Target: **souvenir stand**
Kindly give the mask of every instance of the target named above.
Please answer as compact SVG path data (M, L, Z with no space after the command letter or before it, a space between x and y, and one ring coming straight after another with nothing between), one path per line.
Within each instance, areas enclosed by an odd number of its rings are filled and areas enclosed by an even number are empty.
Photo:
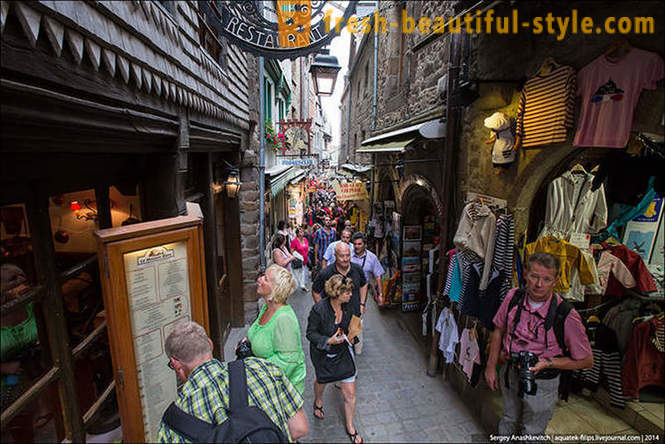
M608 72L609 54L602 54L579 71L550 59L545 60L538 73L524 84L514 123L514 139L509 149L542 149L548 145L564 143L572 138L578 154L569 157L550 173L550 178L532 198L527 229L516 234L513 210L506 201L477 193L467 193L452 245L442 251L447 262L445 286L437 301L444 309L430 312L428 322L440 335L439 349L447 366L444 372L459 371L471 388L480 383L487 356L487 347L494 316L512 287L524 286L524 265L532 253L546 252L557 256L561 262L559 281L554 291L572 303L585 324L594 354L594 368L574 372L573 390L589 389L599 401L608 403L620 413L630 401L664 404L665 384L663 261L663 204L665 160L662 125L660 135L631 130L630 124L611 128L601 126L603 121L632 122L641 89L655 89L664 75L662 58L657 54L626 46L613 63L626 64L619 72ZM581 108L576 126L573 117L575 96L581 96ZM499 165L492 158L498 174L505 174L506 164ZM617 52L613 46L607 53ZM663 109L653 110L662 115Z

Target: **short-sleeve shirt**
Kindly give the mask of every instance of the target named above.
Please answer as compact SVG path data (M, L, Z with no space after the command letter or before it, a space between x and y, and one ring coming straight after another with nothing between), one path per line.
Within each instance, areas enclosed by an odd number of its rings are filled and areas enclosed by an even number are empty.
M251 357L244 360L247 379L249 406L259 406L281 430L290 438L288 422L303 405L303 398L277 365L262 359ZM226 409L230 406L228 367L227 363L213 359L196 367L189 376L188 380L181 388L175 403L182 410L208 423L219 424L227 419ZM182 443L189 442L174 431L162 421L158 435L158 441L162 443Z
M624 148L627 144L632 126L634 110L638 102L642 89L655 89L657 81L663 78L665 71L663 60L659 54L633 47L623 58L613 62L604 55L598 57L578 72L577 93L582 99L580 115L574 140L574 146L582 146Z
M333 243L329 244L323 256L323 259L326 260L327 264L331 264L335 262L336 260L334 253L335 248L338 243L342 242L340 239L339 241L331 242ZM348 243L349 248L352 253L353 250L353 245L350 243Z
M350 305L352 314L360 317L360 288L366 285L367 282L364 273L358 264L350 263L350 269L344 276L352 279L353 283L353 287L351 299L348 303ZM322 297L326 297L330 296L325 293L325 283L333 276L337 274L342 275L337 268L336 264L332 264L327 266L317 274L312 286L312 291L319 293Z
M315 232L313 240L316 245L318 245L318 255L317 259L321 260L329 244L336 240L336 231L334 228L330 228L330 232L328 233L322 228L321 228Z
M542 359L551 358L563 355L563 351L558 344L554 330L550 328L547 332L547 347L546 347L544 322L549 310L551 302L554 296L561 304L561 296L554 294L539 309L533 309L525 297L522 302L523 306L519 322L515 330L515 337L513 337L514 322L518 306L516 305L508 312L508 307L515 293L516 288L509 292L499 308L493 320L495 326L505 330L501 349L506 357L510 352L517 353L521 351L530 351ZM580 316L576 310L571 309L564 323L564 342L569 351L570 357L575 360L583 359L593 353Z
M369 283L371 277L370 274L374 276L374 278L382 276L385 272L384 268L383 268L375 254L368 250L366 250L364 256L357 256L354 250L352 248L351 262L357 264L362 268L366 279Z
M303 394L306 371L305 359L302 347L298 319L292 307L288 305L281 306L265 324L261 325L259 321L267 308L267 304L264 304L257 318L248 330L247 334L254 356L267 360L279 366L299 393Z

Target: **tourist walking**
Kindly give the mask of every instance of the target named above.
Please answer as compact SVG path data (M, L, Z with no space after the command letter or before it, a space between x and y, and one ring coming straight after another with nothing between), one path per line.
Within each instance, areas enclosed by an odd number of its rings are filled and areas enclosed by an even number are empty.
M344 402L345 429L350 438L352 443L361 443L362 439L354 426L354 419L356 400L356 388L355 384L356 370L353 350L348 335L352 317L352 310L349 304L353 291L353 283L350 278L339 275L335 275L325 282L326 296L313 306L309 315L306 336L310 343L310 354L316 373L316 379L314 383L314 396L313 415L322 421L325 417L323 402L323 394L328 383L339 381Z

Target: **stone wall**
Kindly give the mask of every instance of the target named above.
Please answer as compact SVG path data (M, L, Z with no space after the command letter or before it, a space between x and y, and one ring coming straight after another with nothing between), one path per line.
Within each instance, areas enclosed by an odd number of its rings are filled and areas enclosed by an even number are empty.
M250 127L248 146L242 151L241 170L241 179L242 185L239 192L240 208L241 251L243 282L243 290L242 299L244 307L244 324L254 321L258 313L257 304L256 281L260 264L259 251L259 179L263 180L259 175L259 115L258 111L259 97L258 70L258 58L248 55L248 72L253 74L248 75L248 85L250 109L249 117Z
M437 80L447 71L448 49L448 39L445 34L426 36L417 31L403 35L400 28L390 28L388 35L381 35L379 39L378 106L376 133L378 134L407 125L407 122L441 109L441 103L437 91ZM457 2L422 1L405 3L407 14L417 20L421 17L435 18L439 16L450 17ZM382 12L389 22L401 22L402 6L396 6ZM381 8L393 5L398 2L381 2Z

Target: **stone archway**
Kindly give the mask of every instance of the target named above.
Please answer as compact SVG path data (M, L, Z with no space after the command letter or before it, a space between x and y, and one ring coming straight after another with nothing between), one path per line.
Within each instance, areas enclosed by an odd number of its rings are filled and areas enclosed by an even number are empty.
M396 197L397 197L396 207L402 212L404 199L411 188L416 187L422 188L430 199L436 211L436 215L441 221L443 218L443 206L439 195L435 187L428 179L421 175L417 174L412 174L405 179L400 185L399 192Z

